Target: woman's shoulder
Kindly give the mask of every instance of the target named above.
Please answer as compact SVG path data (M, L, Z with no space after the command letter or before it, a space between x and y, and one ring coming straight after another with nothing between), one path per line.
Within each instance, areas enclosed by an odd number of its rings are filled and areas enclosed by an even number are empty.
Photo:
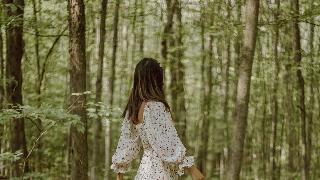
M155 101L151 100L153 101L147 101L145 105L146 108L144 109L149 112L158 114L158 113L162 114L163 113L169 113L170 115L170 107L163 102L161 101Z

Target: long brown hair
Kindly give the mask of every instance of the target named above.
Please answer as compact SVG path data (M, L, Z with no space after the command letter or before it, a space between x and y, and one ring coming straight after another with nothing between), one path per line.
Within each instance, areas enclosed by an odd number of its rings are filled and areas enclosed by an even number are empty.
M136 65L134 75L134 80L131 92L129 97L128 102L123 112L122 117L125 117L128 110L128 117L133 124L138 124L138 115L140 107L143 101L158 101L163 103L168 111L170 111L170 108L165 98L164 89L164 72L158 61L152 58L144 58Z

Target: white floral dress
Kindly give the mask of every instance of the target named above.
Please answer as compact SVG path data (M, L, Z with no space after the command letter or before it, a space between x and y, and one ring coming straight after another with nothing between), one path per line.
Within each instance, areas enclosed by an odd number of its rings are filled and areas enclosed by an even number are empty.
M171 118L170 112L167 112L163 103L154 101L150 101L145 104L143 116L144 114L143 122L137 125L134 125L129 121L127 116L123 119L120 138L117 146L116 151L112 157L112 163L111 168L117 173L123 173L127 172L131 161L137 157L142 146L144 150L142 159L137 173L134 180L174 180L178 178L178 175L184 175L184 167L190 167L194 164L194 160L193 156L186 156L186 149L179 138Z

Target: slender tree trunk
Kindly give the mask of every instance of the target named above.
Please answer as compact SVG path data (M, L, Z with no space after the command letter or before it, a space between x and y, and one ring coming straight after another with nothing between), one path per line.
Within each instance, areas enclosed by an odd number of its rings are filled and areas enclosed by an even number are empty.
M285 71L284 81L289 83L285 83L285 90L286 94L285 98L286 118L288 125L288 129L289 129L287 137L288 141L288 170L289 172L288 179L294 179L294 175L296 172L298 168L298 163L297 161L299 156L297 147L299 142L298 139L297 122L295 114L295 110L293 100L294 100L293 96L292 81L292 63L291 59L287 59L287 63L285 66ZM285 52L287 52L287 57L291 56L290 55L290 51L292 50L288 42L285 45ZM290 31L286 27L285 32Z
M234 63L235 71L235 84L237 83L237 79L239 71L240 57L241 46L241 42L243 38L243 35L240 27L239 29L238 27L236 39L234 44L234 48L236 56L235 65ZM241 10L242 4L242 0L238 0L237 2L236 0L236 9L237 13L236 14L236 21L239 26L242 24L241 19L242 15ZM236 89L235 87L234 98L234 103L236 100Z
M171 98L170 97L171 102L172 116L175 121L179 124L180 120L178 116L178 102L176 98L174 97L178 97L177 80L178 82L177 67L178 69L177 64L175 57L175 53L177 52L176 48L175 35L173 28L175 27L172 27L169 34L167 34L167 38L168 52L166 61L169 66L170 74L169 90ZM172 3L171 9L167 9L167 11L171 10L172 12L167 12L167 14L171 14L172 13L172 19L176 13L176 8L178 1L179 0L168 0L166 1L172 1L169 3ZM178 125L177 130L179 135L181 136L180 132L182 131ZM174 26L174 20L172 20L172 26ZM168 2L166 7L170 7Z
M289 178L290 179L294 179L293 176L297 169L295 158L299 157L297 153L296 147L298 142L297 141L297 132L295 123L296 121L295 116L293 116L294 110L293 101L292 89L289 84L290 83L287 83L285 88L288 97L286 99L286 112L287 116L289 133L288 134L288 169L290 173ZM288 82L292 82L291 77L291 65L286 65L286 70L285 81Z
M237 88L236 88L239 76L239 72L240 70L239 68L241 60L241 50L242 46L243 36L242 19L241 21L242 15L242 7L243 1L241 0L237 0L236 3L236 16L235 18L237 23L239 27L237 29L237 35L234 41L235 60L233 65L235 70L235 73L233 83L234 86L232 94L232 103L235 104L236 104L237 98ZM227 152L228 151L227 155L228 155L228 162L230 161L231 155L230 143L231 143L230 137L226 140L229 145ZM234 122L230 123L231 127L231 132L227 132L227 134L230 134L231 136L233 123ZM233 109L232 113L232 117L234 117L236 112Z
M22 72L21 65L22 57L24 52L23 31L24 0L4 0L4 3L7 4L15 3L17 10L13 11L7 5L6 12L7 16L14 19L14 22L11 22L6 28L6 77L9 81L6 86L7 103L9 103L9 107L14 109L18 107L16 106L22 105ZM25 132L25 128L24 119L20 118L13 118L10 123L10 146L12 153L16 152L20 150L23 154L20 158L20 160L14 162L12 170L12 177L22 177L24 172L28 172L28 164L21 165L27 155L27 150Z
M111 67L111 74L109 80L109 96L108 105L110 110L112 111L113 103L114 88L115 80L115 66L117 54L118 42L118 26L119 18L120 0L116 0L115 8L114 12L113 33L113 47L112 52ZM112 125L110 121L106 123L105 140L105 162L106 164L105 169L106 167L105 175L105 179L110 179L110 175L109 170L110 172L111 156L112 135L111 133Z
M138 0L134 0L134 7L133 7L134 9L132 21L132 33L133 39L131 53L131 65L128 66L132 69L136 68L134 67L136 60L136 53L135 55L137 38L136 33L136 27L137 11L137 7L138 3L137 5ZM133 80L133 76L130 76L129 79L129 83L127 84L131 85ZM128 88L128 90L127 94L129 94L131 89L132 88Z
M225 98L224 96L223 114L223 118L225 122L226 134L226 140L227 156L226 160L228 161L230 158L230 145L229 138L230 140L229 116L229 89L230 83L229 72L231 61L231 39L230 41L231 32L227 30L225 31L226 33L225 35L226 39L225 41L226 45L225 56L226 60L225 77L225 83L224 92ZM231 15L231 1L229 0L227 0L227 4L226 2L227 8L227 15L226 19L230 21Z
M34 45L35 50L37 73L36 85L37 101L37 105L39 108L41 101L41 97L40 99L41 93L41 89L40 85L41 73L40 61L39 48L39 36L38 23L37 8L36 1L34 0L32 0L33 9L34 27L35 34L34 38L35 46Z
M266 128L267 124L267 105L266 107L267 101L267 93L268 92L264 91L264 103L265 105L263 109L263 116L261 126L262 134L262 138L261 142L262 150L261 154L262 158L261 157L262 169L262 178L265 179L266 179L267 173L267 167L268 159L266 153L267 155L267 146L268 148L267 139L267 132ZM264 87L266 87L266 82L264 82Z
M201 103L202 111L201 109L202 114L201 119L201 130L200 135L201 141L199 151L199 157L198 166L201 172L208 178L211 174L207 172L208 158L207 160L208 155L208 151L209 137L210 134L209 129L212 120L210 116L211 108L213 79L212 69L213 65L213 37L211 34L209 37L209 44L208 51L205 50L205 37L204 24L201 24L201 70L202 74L201 75L202 88L201 97L202 95ZM202 11L202 21L205 17ZM213 19L211 23L213 23ZM205 55L208 54L208 56Z
M174 61L176 62L176 70L177 80L175 86L176 86L177 94L176 102L177 106L176 109L177 115L179 118L175 119L180 123L177 127L177 129L182 141L186 147L188 147L187 136L186 138L187 119L186 115L185 96L185 67L182 61L184 56L183 32L182 13L181 1L177 0L176 11L177 17L176 15L177 21L176 42L177 49L176 54L175 52L176 57Z
M68 0L69 22L69 50L70 58L69 62L70 72L70 97L69 102L72 114L78 115L80 117L81 125L83 129L79 129L79 126L71 125L70 132L70 146L71 144L70 151L71 179L74 180L88 180L88 163L87 130L87 119L85 106L86 104L86 71L85 28L85 6L83 0ZM72 93L80 93L77 95Z
M0 109L2 109L4 104L5 95L4 90L4 76L5 78L4 69L5 63L3 47L3 35L1 30L0 33ZM0 20L0 29L2 29L3 25L2 26L3 16L3 8L0 8L0 15L1 13Z
M92 170L92 179L94 180L98 179L98 170L100 163L99 164L101 142L100 137L101 137L102 123L102 118L103 118L101 113L102 103L101 105L102 99L103 76L104 60L103 62L104 56L105 39L106 31L106 19L108 0L102 0L101 3L100 15L99 34L98 60L98 68L96 84L96 98L95 96L96 109L97 119L95 119L93 135L93 144L92 151L93 149L92 156L93 163Z
M41 80L42 82L41 75L40 57L39 52L39 31L38 26L37 5L35 0L32 0L33 9L34 27L35 34L34 39L35 44L34 49L35 47L36 64L37 72L36 86L36 95L37 93L36 101L37 107L40 107L41 105ZM41 172L42 166L42 143L40 138L39 141L37 143L36 162L36 163L35 167L37 172ZM37 132L36 134L38 138L41 135L43 127L42 128L42 123L40 118L39 118L36 119Z
M1 13L0 22L0 62L0 112L2 108L4 108L5 91L4 76L5 78L4 69L4 61L3 42L3 35L1 30L2 30L3 13L3 9L1 7L0 10L0 15ZM0 124L0 153L1 155L4 151L5 147L5 141L4 134L5 126L6 125ZM0 176L4 176L5 174L4 161L1 161L0 164Z
M214 36L211 34L209 34L208 51L208 64L207 68L208 86L208 101L207 105L209 123L208 128L208 143L210 143L209 140L211 140L211 142L216 142L214 132L216 129L215 118L211 115L215 113L214 112L212 108L213 98L212 100L213 90L213 85L215 78L214 79L215 76L213 72L215 58L214 53L214 45L213 47L214 41ZM212 153L212 151L217 147L214 143L212 146L211 144L211 153L208 154L213 158L209 161L206 161L206 166L208 162L210 165L211 165L209 172L205 172L206 177L214 177L214 173L217 168L216 166L218 159L219 161L217 153ZM209 24L209 26L213 26L215 23L215 14L214 16L215 9L214 2L209 2L208 6L211 8ZM208 150L209 152L209 146L208 148L207 152ZM208 146L208 144L205 145Z
M254 55L256 41L257 31L257 26L259 11L259 0L248 0L246 8L246 21L244 33L244 42L240 65L239 68L239 76L237 88L237 95L234 124L235 123L234 129L231 148L232 152L228 167L228 179L236 180L240 179L241 164L242 160L243 151L245 136L247 122L248 108L249 99L250 93L250 87L252 67Z
M301 129L302 140L303 146L302 154L304 163L303 175L302 176L304 180L309 180L310 178L310 146L308 141L309 135L310 137L309 131L309 127L310 125L308 121L307 123L306 117L305 98L304 79L301 68L301 48L300 39L299 18L300 14L299 9L299 0L294 0L292 9L294 13L293 22L293 44L294 60L296 64L297 68L296 72L298 84L297 90L298 90L298 98L299 103L298 107L300 111Z
M141 25L140 29L139 42L140 40L139 44L139 48L140 58L142 58L144 54L144 42L145 26L144 28L145 24L145 7L144 7L146 2L144 0L140 0L140 9L141 7L140 11Z
M308 133L309 131L309 137L308 135L307 140L309 147L309 158L311 162L310 163L310 170L311 174L315 174L312 164L313 154L312 148L313 148L312 138L314 126L313 121L314 117L315 117L314 113L315 103L315 89L314 87L316 83L314 69L311 69L311 73L310 74L311 78L310 91L310 102L309 100L310 108L308 108L312 111L310 111L309 120L309 125L307 131ZM314 64L314 47L313 42L314 44L315 27L314 22L314 18L311 19L310 28L310 37L309 42L310 54L310 58L311 64ZM311 0L310 4L310 8L312 9L314 5L314 0ZM311 179L315 178L314 176L312 177L309 178Z
M164 27L161 43L161 55L163 60L163 64L165 69L167 68L168 58L168 42L171 37L172 39L173 20L174 12L176 4L176 0L166 0L167 10L167 21Z
M201 120L200 118L201 124L200 141L200 145L198 158L199 158L198 162L198 166L201 172L205 175L206 175L206 163L208 140L209 119L208 118L208 110L206 105L207 101L207 95L208 87L206 77L206 63L205 36L205 5L203 1L200 1L200 25L201 47L201 81L202 85L201 92Z
M206 152L204 153L208 153L209 149L208 144L210 139L214 140L214 137L212 137L213 131L210 131L210 127L215 123L211 121L214 120L214 119L212 115L213 114L211 110L212 106L212 102L213 86L214 75L213 74L212 69L214 66L213 43L213 36L211 35L209 35L209 42L208 61L207 71L208 83L207 81L208 87L208 97L207 102L208 118L208 134L205 146L206 148ZM210 173L205 172L207 177L212 177L213 174L214 173L209 171ZM214 170L215 168L215 163L211 163L212 168L210 169ZM211 157L214 159L216 159L216 157L214 157L214 153L211 153ZM213 147L211 144L212 149L216 149L215 148L214 144ZM212 129L215 129L215 126L213 126L214 128ZM207 161L204 162L207 163ZM210 165L210 160L209 163Z
M273 125L272 129L273 133L272 148L272 153L271 176L273 180L278 179L280 178L278 173L278 169L277 165L278 161L277 144L277 132L278 126L277 128L278 122L278 87L279 75L280 67L278 58L278 54L279 34L279 30L278 19L280 8L280 0L276 0L276 4L277 8L274 15L275 26L274 29L275 32L274 37L274 51L275 71L275 75L273 83L272 107L272 119Z
M2 109L4 105L5 94L4 79L5 75L4 73L4 69L5 63L4 65L5 59L4 61L3 42L3 35L1 30L0 32L0 109ZM2 29L3 13L3 8L0 8L0 15L1 13L0 22L0 29ZM2 133L3 128L1 124L0 127L0 133ZM2 140L1 138L0 145L0 151L2 146ZM0 137L2 137L2 134L0 134L1 135Z

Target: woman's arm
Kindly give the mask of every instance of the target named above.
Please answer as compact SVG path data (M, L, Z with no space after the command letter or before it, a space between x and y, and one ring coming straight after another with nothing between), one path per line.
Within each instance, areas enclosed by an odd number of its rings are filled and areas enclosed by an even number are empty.
M141 146L141 141L139 137L138 132L135 128L131 129L131 125L127 115L127 113L122 123L120 136L116 150L112 157L112 161L111 168L112 169L117 173L124 173L128 171L129 165L133 159L135 159L138 155L142 145Z
M186 167L185 170L187 172L191 175L193 180L204 180L204 177L202 173L198 170L196 166L192 165L194 166L188 167Z
M184 169L188 168L194 180L202 180L203 176L199 170L194 166L194 156L186 156L186 149L181 141L175 128L171 116L170 112L166 111L165 105L161 102L150 102L146 104L144 118L143 127L146 133L146 136L151 146L157 153L162 160L167 163L174 163L178 166L177 170L177 174L181 176L184 174Z
M142 127L145 133L147 139L152 148L157 154L165 163L174 164L178 166L177 170L177 174L181 176L184 174L184 167L191 167L194 163L194 156L186 156L186 149L179 137L173 123L170 112L166 109L165 105L161 102L157 102L153 101L154 102L148 102L145 107L143 125Z

